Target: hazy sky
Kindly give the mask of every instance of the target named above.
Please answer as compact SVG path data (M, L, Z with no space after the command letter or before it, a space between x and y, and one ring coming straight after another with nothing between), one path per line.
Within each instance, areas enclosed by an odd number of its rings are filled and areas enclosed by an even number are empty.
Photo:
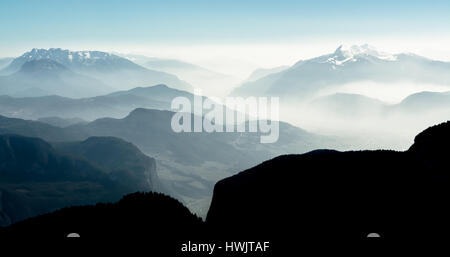
M92 49L111 51L142 53L162 57L180 58L212 66L219 57L225 57L230 60L223 60L224 65L239 59L242 66L258 66L267 67L292 63L298 60L333 51L340 44L368 43L386 51L395 52L408 51L443 60L450 60L450 1L351 1L266 1L262 0L254 1L233 0L181 1L168 0L160 1L138 1L50 0L0 0L0 57L19 55L35 47L40 48L61 47L75 50Z

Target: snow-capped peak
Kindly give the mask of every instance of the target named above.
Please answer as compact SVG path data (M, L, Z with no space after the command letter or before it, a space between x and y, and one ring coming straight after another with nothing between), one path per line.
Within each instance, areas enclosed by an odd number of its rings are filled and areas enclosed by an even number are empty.
M392 61L397 60L395 56L390 54L378 51L376 48L367 44L363 45L354 45L350 46L344 45L340 45L331 56L325 61L336 65L341 65L347 62L352 62L356 61L360 58L370 58L370 57L384 60L388 60Z
M94 65L98 60L115 62L117 60L121 58L109 53L97 51L72 51L59 48L41 49L33 48L31 51L24 53L21 57L17 58L19 63L18 68L27 61L33 60L37 60L48 59L56 61L68 67L77 68L77 67L90 66Z

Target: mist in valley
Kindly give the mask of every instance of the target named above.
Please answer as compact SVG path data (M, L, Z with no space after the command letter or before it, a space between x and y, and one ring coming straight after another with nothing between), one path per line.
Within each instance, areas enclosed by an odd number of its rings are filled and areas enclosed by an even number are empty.
M150 190L162 192L179 200L200 217L206 216L216 182L280 155L305 153L317 149L355 150L376 149L406 150L413 144L415 136L427 127L448 120L450 113L450 86L448 75L439 76L450 64L411 55L386 55L367 45L345 47L341 46L327 54L298 61L293 64L274 62L272 67L255 67L252 72L226 74L211 67L163 57L93 51L75 51L60 49L33 49L12 60L3 68L0 80L0 116L0 132L40 138L58 146L63 142L84 142L92 137L110 137L119 138L134 145L144 154L154 159L150 186ZM248 120L241 121L245 128L257 123L255 114L226 104L226 97L246 99L263 97L270 100L273 96L279 99L279 115L260 117L261 119L279 121L278 141L266 144L261 142L262 131L202 132L175 132L170 122L178 110L173 108L173 98L182 97L193 104L196 97L221 107L225 118L228 109L245 115ZM209 119L211 109L205 107L199 115L192 104L187 117ZM226 120L214 120L214 124L228 125ZM409 76L412 68L416 74ZM132 163L125 163L128 169ZM4 187L10 190L12 184Z

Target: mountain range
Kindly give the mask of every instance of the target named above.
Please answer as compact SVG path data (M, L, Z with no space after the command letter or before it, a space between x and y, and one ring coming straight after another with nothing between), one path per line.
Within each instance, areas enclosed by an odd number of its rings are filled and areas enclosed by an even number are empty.
M92 97L75 99L53 95L54 96L30 97L20 97L0 96L0 114L10 117L15 117L25 119L38 119L52 117L57 117L67 119L80 119L89 121L104 117L122 118L136 108L146 108L166 110L171 110L171 102L173 98L180 96L193 100L194 95L185 91L178 90L170 88L164 85L157 85L150 87L141 87L123 91L117 91L109 94Z
M58 48L52 48L50 49L33 49L16 58L6 67L0 71L4 76L0 77L0 93L5 94L23 96L36 96L54 94L71 97L79 97L94 96L119 90L129 89L140 86L160 84L162 83L170 85L172 87L190 91L193 88L187 83L170 74L145 68L132 62L128 59L104 52L96 51L71 51ZM34 81L33 78L36 74L40 74ZM40 93L33 95L33 92Z
M305 100L327 90L335 89L340 86L359 82L388 83L422 83L450 86L450 76L447 71L450 67L450 63L432 60L416 55L408 53L395 54L393 55L381 52L368 45L347 47L343 46L338 47L333 53L306 60L302 60L290 67L279 72L270 74L254 81L246 82L233 91L233 95L248 96L276 96Z

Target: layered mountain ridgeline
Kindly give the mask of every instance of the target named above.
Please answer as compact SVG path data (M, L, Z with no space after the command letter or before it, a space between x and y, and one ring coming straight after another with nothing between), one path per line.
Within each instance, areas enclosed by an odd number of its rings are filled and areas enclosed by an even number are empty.
M0 226L8 225L26 218L49 212L59 208L75 205L94 204L92 203L116 201L125 194L138 191L161 190L155 167L155 160L143 154L132 144L116 138L90 138L82 142L64 143L58 144L54 147L41 139L12 135L0 135L0 190L1 194L0 205Z
M77 233L88 241L110 240L108 242L135 243L145 242L144 246L152 252L159 251L164 255L179 253L181 242L200 240L204 242L216 242L245 240L253 242L259 240L269 241L271 254L300 252L311 247L318 251L336 250L341 248L323 248L323 246L356 247L354 243L365 239L369 233L377 233L385 240L391 240L397 244L406 241L410 243L416 240L446 240L450 226L448 219L449 212L445 204L448 200L450 179L445 161L446 146L450 143L450 122L430 128L418 135L413 146L406 152L381 151L340 152L332 150L319 150L301 155L286 155L275 158L217 183L212 204L205 224L180 203L169 197L152 193L127 195L119 203L67 208L43 216L32 218L0 230L0 239L50 239L51 244L71 233Z
M0 134L16 134L31 137L38 137L50 142L73 141L81 140L86 139L89 135L79 131L68 128L65 129L41 122L19 119L15 118L11 118L0 116Z
M39 247L49 247L61 242L71 233L78 233L83 241L95 243L94 248L89 250L105 248L102 250L106 251L132 246L136 247L127 251L145 251L153 256L161 252L161 256L173 256L180 251L182 241L195 240L202 234L203 227L202 220L193 214L179 202L167 196L156 193L134 193L124 196L119 202L107 204L98 204L94 206L71 207L62 209L55 212L26 220L4 228L0 228L0 239L4 242L13 242L17 240L24 242L39 242ZM118 244L112 246L113 242Z
M77 124L83 123L87 123L88 122L80 118L62 118L54 116L48 117L49 116L37 119L38 122L40 122L48 124L53 126L62 128Z
M450 113L450 91L440 92L435 92L423 91L409 95L399 102L394 104L385 102L359 94L337 93L317 98L310 102L308 106L313 111L320 111L323 115L327 115L328 118L340 118L351 117L355 119L364 119L364 117L369 117L373 119L384 117L398 117L399 115L420 117L427 115L436 117L440 116L444 117Z
M197 133L175 133L171 127L171 122L174 112L143 109L137 109L122 119L102 118L86 124L79 124L63 128L55 127L47 124L4 117L0 119L0 133L13 133L35 137L40 137L51 142L58 141L77 141L84 140L91 136L110 136L122 138L136 145L141 151L157 159L159 175L177 199L181 199L191 209L204 216L207 211L214 184L219 180L263 161L281 154L306 152L314 149L326 147L343 147L338 141L332 138L316 135L282 122L280 124L279 140L272 144L260 144L261 133L209 133L205 132Z
M88 97L120 90L128 89L144 85L165 83L179 89L192 90L191 86L187 83L170 74L145 68L132 62L127 59L108 53L97 51L73 51L51 48L53 49L34 49L13 60L7 67L0 71L3 76L0 77L0 93L18 96L39 96L56 94L68 97Z
M140 87L124 91L119 91L104 95L92 97L76 99L57 96L27 97L22 97L0 96L0 114L5 116L26 119L38 119L50 117L57 117L67 119L76 119L93 120L104 117L121 118L127 115L133 110L137 108L146 108L166 110L170 110L172 100L176 97L185 97L193 101L194 95L185 91L174 89L164 85L157 85L149 87Z
M370 233L378 233L383 238L397 242L405 240L448 240L450 225L447 203L450 195L450 180L447 162L450 128L450 122L427 129L416 137L414 145L406 152L380 151L341 152L329 150L318 150L306 154L281 156L219 182L215 186L213 198L206 222L225 237L232 238L236 236L264 238L274 240L280 248L297 251L299 246L306 247L309 242L352 242L364 239Z
M122 138L136 145L145 153L156 158L158 163L158 171L161 178L170 188L174 192L193 210L200 215L206 215L214 183L221 179L233 174L237 171L245 169L263 161L281 154L292 153L300 153L323 147L343 147L336 139L313 134L285 123L280 123L279 141L272 144L260 144L261 133L253 133L249 132L241 133L210 133L206 132L190 133L175 133L171 127L171 122L174 112L143 109L136 109L123 119L116 119L106 118L97 120L88 124L71 126L69 129L93 136L112 136Z

